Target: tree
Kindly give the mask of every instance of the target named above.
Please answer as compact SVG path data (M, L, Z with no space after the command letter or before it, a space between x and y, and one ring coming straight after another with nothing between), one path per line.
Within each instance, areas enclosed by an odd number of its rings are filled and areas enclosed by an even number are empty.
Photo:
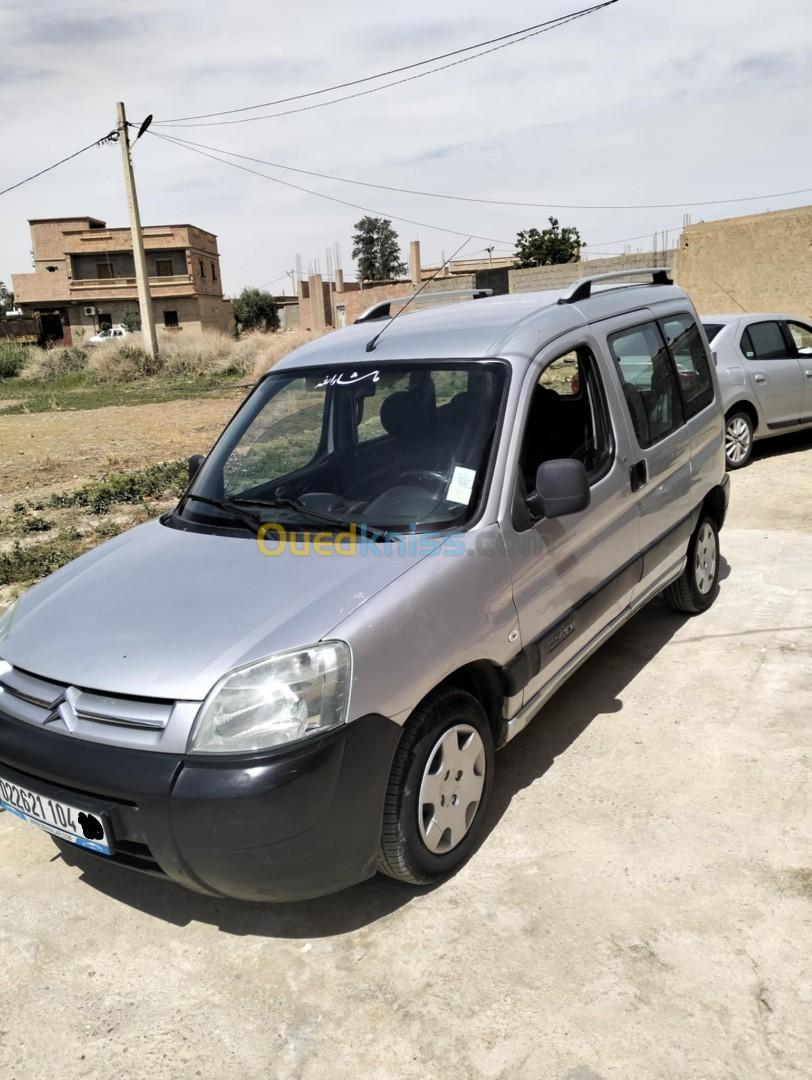
M246 287L241 292L239 296L233 300L233 308L235 319L240 330L252 330L275 331L279 326L279 320L276 303L272 295L257 288L250 288Z
M122 325L132 334L141 330L141 326L140 311L136 309L127 309L121 316Z
M14 308L14 294L8 288L4 282L0 281L0 317L5 316L6 312Z
M403 276L406 271L406 266L402 259L397 235L389 219L366 216L354 225L355 231L353 238L352 258L356 260L358 276L361 281L382 281Z
M516 254L520 267L524 268L574 262L579 261L582 249L587 245L581 241L579 230L572 226L561 228L558 218L549 217L549 227L540 231L534 228L517 233Z

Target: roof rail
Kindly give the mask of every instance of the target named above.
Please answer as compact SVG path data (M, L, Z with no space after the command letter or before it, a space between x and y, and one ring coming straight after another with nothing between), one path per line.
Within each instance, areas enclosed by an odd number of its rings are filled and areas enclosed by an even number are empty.
M419 296L407 296L381 301L371 306L355 319L356 324L385 319L391 317L391 306L405 303L410 300L414 303L423 303L434 300L450 297L459 297L466 296L473 299L478 299L493 296L493 289L466 289L426 292Z
M592 284L600 282L635 276L651 276L651 285L670 285L674 283L668 267L649 267L615 271L599 274L582 278L575 282L566 293L559 298L558 304L571 304L590 298L592 294ZM630 286L638 283L629 282Z

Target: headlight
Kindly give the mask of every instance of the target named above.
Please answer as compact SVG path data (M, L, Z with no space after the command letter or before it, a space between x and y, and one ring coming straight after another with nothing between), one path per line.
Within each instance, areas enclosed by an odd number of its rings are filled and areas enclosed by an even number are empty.
M334 641L314 645L305 649L278 654L234 670L223 677L214 687L201 707L190 739L189 750L195 753L228 753L260 750L312 736L341 725L346 721L350 681L350 649L344 642Z
M19 601L19 597L11 603L0 615L0 643L2 643L8 635L12 623L14 612Z

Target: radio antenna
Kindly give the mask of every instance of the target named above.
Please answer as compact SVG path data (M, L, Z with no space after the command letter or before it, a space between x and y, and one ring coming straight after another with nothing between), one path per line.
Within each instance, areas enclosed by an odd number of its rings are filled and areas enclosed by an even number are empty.
M366 352L373 352L377 343L383 334L390 328L393 323L442 272L446 267L467 245L473 237L469 236L451 256L441 264L435 272L409 299L406 304L396 312L382 328L366 345Z

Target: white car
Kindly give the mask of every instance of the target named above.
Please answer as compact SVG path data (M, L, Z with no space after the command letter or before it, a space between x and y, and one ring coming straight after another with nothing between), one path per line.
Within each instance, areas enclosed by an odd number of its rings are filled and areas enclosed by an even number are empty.
M130 331L122 324L117 324L103 329L89 339L88 344L100 344L112 340L122 339L130 335Z
M812 425L812 327L807 319L781 314L704 315L702 322L715 359L726 419L726 456L728 469L742 468L750 460L754 441L796 431Z

